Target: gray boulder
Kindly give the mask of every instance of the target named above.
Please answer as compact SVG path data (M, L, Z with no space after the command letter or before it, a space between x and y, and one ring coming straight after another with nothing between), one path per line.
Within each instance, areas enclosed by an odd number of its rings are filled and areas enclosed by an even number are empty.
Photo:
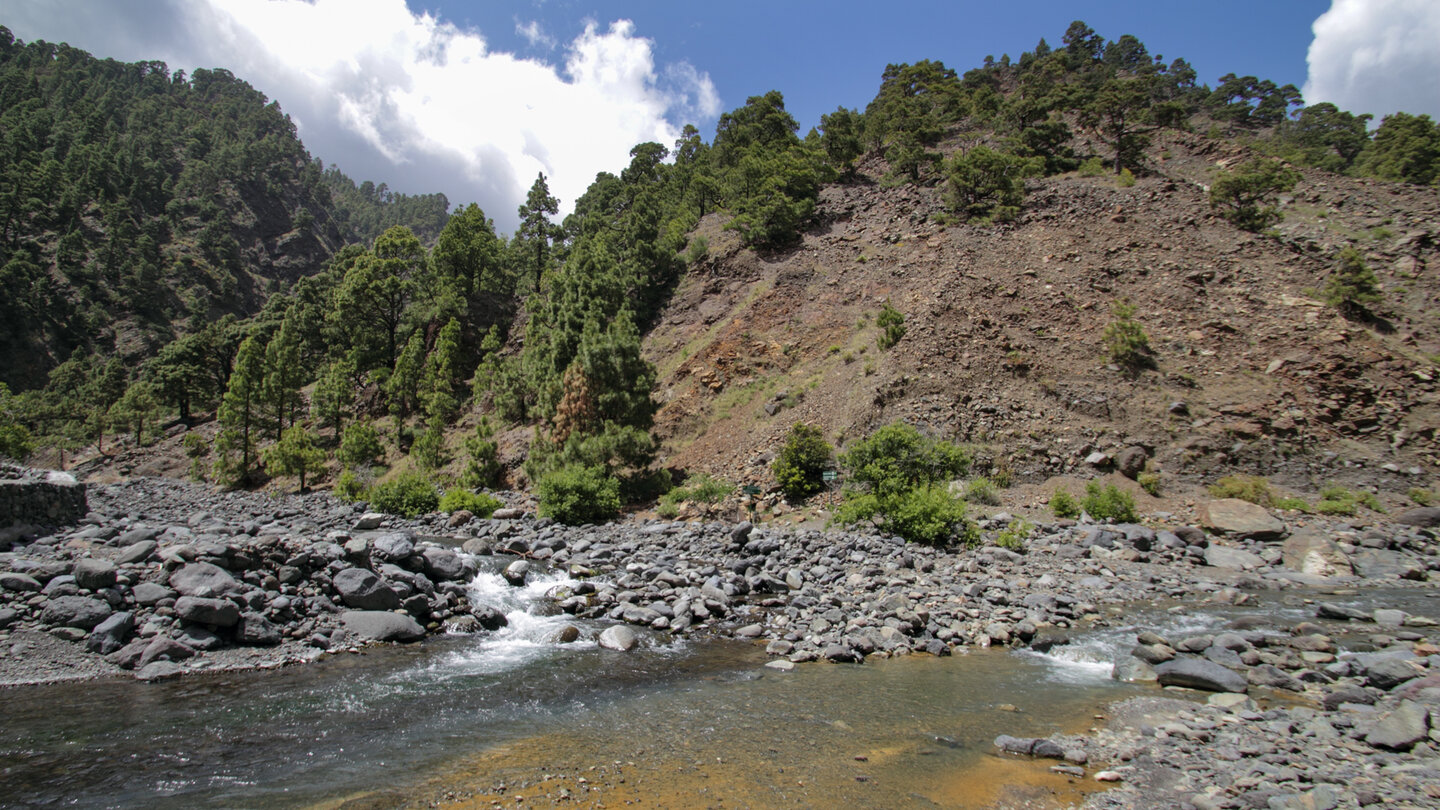
M136 679L149 682L173 679L183 674L183 668L173 662L166 660L151 662L143 667L135 674Z
M395 609L400 603L399 596L393 588L373 572L362 568L347 568L335 575L332 582L343 603L347 606L362 611L387 611Z
M1249 670L1246 674L1248 682L1253 685L1295 692L1304 692L1304 684L1293 676L1270 664L1261 664Z
M116 612L96 626L87 640L87 649L104 656L117 651L124 646L134 628L134 618L131 612Z
M42 623L55 626L72 627L90 631L99 625L114 612L108 603L102 600L80 596L68 595L54 598L47 601L40 617Z
M156 551L158 544L152 539L144 539L124 547L114 561L118 565L123 565L143 562L149 559Z
M80 588L93 591L113 587L116 583L116 567L111 561L92 558L85 558L77 562L73 571L76 583Z
M1253 570L1265 566L1264 560L1257 555L1244 550L1212 543L1204 549L1204 557L1206 564L1213 567L1234 570Z
M388 532L373 538L371 552L372 556L386 562L401 564L414 553L415 547L413 540L406 532Z
M382 524L386 517L383 513L375 512L365 512L357 521L352 528L357 531L365 531L377 529Z
M1117 470L1128 478L1135 480L1144 471L1145 465L1148 460L1148 454L1144 447L1132 446L1121 451L1115 458L1115 465Z
M1208 660L1195 658L1179 658L1155 667L1158 683L1163 686L1177 686L1208 691L1245 693L1248 686L1246 678L1240 674Z
M1426 566L1398 552L1385 549L1359 548L1350 558L1355 574L1368 579L1386 579L1390 578L1423 581L1427 578Z
M1407 525L1429 528L1440 526L1440 507L1422 507L1405 511L1394 518L1394 522Z
M507 582L514 586L519 587L524 585L531 567L528 561L522 559L510 563L504 570L502 575Z
M1386 691L1390 691L1396 687L1423 674L1417 667L1407 661L1396 658L1381 658L1370 663L1364 670L1366 685Z
M142 669L152 662L159 660L180 661L194 656L196 651L187 645L176 640L162 636L157 636L147 645L134 666Z
M1221 499L1201 504L1196 510L1201 526L1215 532L1229 534L1242 539L1269 540L1281 539L1285 531L1285 524L1258 505L1237 499Z
M133 587L131 594L137 605L145 606L152 606L164 599L176 597L176 592L160 584L151 582L142 582Z
M176 602L174 609L177 616L184 621L220 627L232 627L238 623L240 616L239 606L226 599L222 599L188 596L182 596Z
M419 640L425 636L424 628L409 616L388 611L369 610L345 611L341 616L341 621L344 629L363 639L386 642L391 641L407 642Z
M638 643L638 638L634 631L624 625L616 625L608 628L599 635L598 643L601 648L623 652L627 652L635 648Z
M273 646L279 644L282 640L280 630L262 615L255 612L247 612L241 615L236 629L235 638L238 643L259 646Z
M1307 528L1298 530L1285 540L1282 549L1284 566L1293 571L1315 576L1328 577L1349 576L1354 573L1349 558L1331 538L1315 530Z
M425 565L425 573L437 581L456 580L466 578L468 569L463 559L456 553L448 549L437 547L426 547L422 552Z
M16 593L39 592L42 588L40 581L33 577L23 573L5 572L0 572L0 591Z
M1424 705L1410 700L1403 700L1396 709L1381 717L1365 738L1366 742L1375 747L1406 752L1423 740L1427 739L1429 727L1429 711Z
M240 585L228 571L213 564L200 562L186 564L172 573L169 579L170 586L183 595L189 596L210 597L220 596L240 590Z

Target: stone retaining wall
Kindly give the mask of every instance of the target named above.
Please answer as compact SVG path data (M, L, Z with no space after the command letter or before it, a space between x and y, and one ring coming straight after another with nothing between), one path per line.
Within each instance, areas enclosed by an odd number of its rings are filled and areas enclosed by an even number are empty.
M68 474L53 474L47 477L34 477L0 480L0 528L19 525L57 526L74 524L88 513L86 485L75 481Z

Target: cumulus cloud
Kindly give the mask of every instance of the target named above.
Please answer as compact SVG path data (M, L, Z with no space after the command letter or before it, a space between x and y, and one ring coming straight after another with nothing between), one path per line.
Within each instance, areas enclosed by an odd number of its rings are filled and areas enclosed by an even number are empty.
M553 50L558 43L554 38L545 32L538 21L533 20L527 23L516 22L516 33L525 38L532 47L541 47L547 50Z
M413 14L402 0L140 0L122 5L101 0L19 0L12 28L20 38L61 41L118 59L164 59L173 69L224 66L278 101L294 120L309 150L358 180L371 179L407 193L443 191L454 204L477 201L503 230L514 228L517 208L538 173L545 173L552 193L568 208L600 171L617 171L629 163L628 150L638 142L674 143L682 124L716 117L721 107L712 80L689 63L655 66L652 41L638 34L630 20L591 24L561 49L558 63L491 50L482 32L462 28L427 13ZM544 46L549 36L536 24L516 26L533 45Z
M1398 111L1440 117L1440 4L1436 0L1333 0L1331 7L1313 23L1314 39L1308 51L1309 74L1303 92L1308 104L1326 101L1356 113L1373 113L1378 121L1381 116Z

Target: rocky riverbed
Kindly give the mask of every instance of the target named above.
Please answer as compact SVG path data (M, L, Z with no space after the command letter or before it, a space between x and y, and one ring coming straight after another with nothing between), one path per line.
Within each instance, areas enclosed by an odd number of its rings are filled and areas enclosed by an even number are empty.
M742 524L647 521L584 527L561 526L510 508L485 521L462 514L408 520L378 515L320 494L282 497L215 491L174 480L138 479L89 488L89 514L77 525L60 529L11 528L0 542L0 677L4 684L122 675L153 679L218 669L283 666L376 642L417 640L433 633L490 633L505 617L470 601L467 585L479 570L501 571L517 585L545 570L564 570L575 582L552 594L555 608L577 618L555 641L594 633L602 645L621 650L675 636L738 638L764 646L778 670L809 661L847 662L918 653L943 656L960 647L1005 645L1052 651L1138 602L1174 604L1178 610L1241 604L1289 592L1315 596L1312 618L1287 624L1245 623L1222 631L1174 638L1144 631L1115 663L1116 677L1220 694L1211 704L1148 704L1119 710L1116 724L1087 738L997 741L1006 755L1057 756L1076 779L1115 778L1128 786L1092 800L1098 807L1148 806L1158 790L1191 807L1361 807L1368 798L1432 807L1440 683L1433 611L1352 608L1312 590L1377 587L1429 593L1440 566L1432 512L1420 510L1376 526L1270 513L1223 501L1204 505L1193 526L1156 515L1146 525L1040 524L1019 550L988 545L1011 520L999 514L983 522L988 544L975 549L937 550L866 532L784 531Z

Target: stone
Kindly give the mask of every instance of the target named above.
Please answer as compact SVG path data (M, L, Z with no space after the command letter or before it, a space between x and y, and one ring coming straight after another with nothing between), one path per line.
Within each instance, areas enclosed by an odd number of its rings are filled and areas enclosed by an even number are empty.
M148 682L153 682L175 678L183 674L183 668L171 661L164 660L153 662L142 667L135 675L136 679Z
M113 587L116 583L116 568L115 564L107 560L92 558L83 558L76 563L73 573L77 585L84 590L96 591Z
M171 589L157 583L149 582L143 582L135 585L130 593L138 606L153 606L162 600L175 597L177 593Z
M1396 658L1382 658L1372 662L1364 668L1365 681L1366 685L1386 691L1390 691L1396 687L1423 674L1418 668L1407 661Z
M415 546L411 537L406 532L387 532L374 538L371 543L371 555L381 561L401 564L415 552Z
M163 636L156 636L144 649L135 665L142 669L152 662L159 660L180 661L194 656L196 651L187 645L176 640Z
M1128 478L1135 480L1144 470L1149 457L1145 448L1138 446L1131 446L1121 451L1115 458L1116 469L1122 474Z
M1287 569L1314 576L1329 577L1351 576L1354 572L1349 558L1331 538L1313 529L1305 528L1296 531L1287 538L1282 546L1283 564Z
M385 514L377 512L366 512L357 520L353 527L353 531L368 531L376 529L380 527L386 518Z
M460 509L452 513L446 523L447 528L459 528L471 522L474 518L473 512L464 509Z
M1122 654L1116 658L1112 672L1112 679L1125 682L1147 683L1156 681L1158 677L1152 665L1132 655Z
M1396 628L1403 626L1408 616L1404 611L1393 609L1375 609L1372 614L1373 621L1378 625Z
M505 614L496 608L488 605L473 605L470 612L482 629L490 631L501 629L509 624L508 619Z
M0 590L13 593L39 592L42 588L41 582L28 574L9 572L0 572Z
M784 672L794 671L796 665L788 660L778 659L767 662L764 666L768 669Z
M240 590L240 585L228 571L213 564L201 562L197 563L192 562L183 566L170 575L169 582L170 586L183 595L189 596L210 597L220 596Z
M1234 570L1252 570L1264 567L1265 563L1263 559L1257 555L1244 550L1212 543L1203 552L1206 564L1218 568Z
M134 628L134 615L129 612L117 612L108 617L94 628L87 640L87 649L101 655L108 655L123 648Z
M1440 527L1440 507L1421 507L1408 510L1394 517L1393 522L1401 524L1429 528Z
M1317 618L1345 621L1362 621L1366 622L1373 621L1373 615L1364 611L1331 603L1322 603L1317 606L1316 613Z
M344 605L362 611L386 611L395 609L400 603L399 595L391 586L373 572L366 569L353 567L344 569L333 577L332 582Z
M234 627L240 619L240 610L236 604L226 599L222 599L188 596L182 596L176 602L174 607L176 615L182 620L198 624L212 625L218 627Z
M1382 716L1365 738L1366 742L1374 747L1400 751L1407 751L1423 740L1427 739L1429 727L1429 711L1423 704L1410 700L1403 700L1394 710Z
M729 536L732 543L737 546L743 546L747 541L753 529L753 524L747 520L734 526L731 530Z
M144 562L154 554L159 545L152 539L144 539L124 547L116 557L114 561L116 565L124 565Z
M506 567L502 573L503 578L510 584L517 587L523 586L530 571L531 567L529 562L523 559L513 561Z
M581 632L579 628L574 625L567 624L550 635L548 642L556 644L566 644L575 642L580 638Z
M1243 693L1247 691L1248 686L1245 676L1205 659L1193 658L1178 658L1155 667L1158 683L1163 686L1178 686L1206 691Z
M1426 580L1427 574L1425 565L1399 552L1386 549L1370 548L1359 548L1349 557L1356 575L1369 579L1386 579L1391 578L1422 581Z
M1258 505L1237 499L1220 499L1200 504L1197 508L1197 514L1201 526L1214 532L1226 534L1240 538L1266 541L1280 539L1285 533L1285 524Z
M503 507L495 510L491 515L491 518L497 520L515 520L523 517L525 512L521 509L512 507Z
M278 645L282 640L280 630L261 614L254 612L246 612L241 615L235 634L236 641L241 644L260 646L271 646Z
M1037 742L1036 738L1025 738L1002 734L994 740L994 746L1007 753L1027 756L1031 754Z
M72 627L84 630L91 630L99 625L114 612L107 602L94 598L71 595L66 595L47 600L40 617L42 623L54 626Z
M598 643L601 648L623 652L627 652L635 648L638 643L638 638L634 631L624 625L614 625L603 631L598 638Z
M358 610L342 612L340 619L345 630L363 639L385 642L393 641L408 642L420 640L425 636L425 629L408 615L382 610Z
M449 549L430 546L422 550L426 574L437 581L466 579L473 571L458 554Z
M1270 664L1259 664L1249 670L1246 674L1247 681L1253 685L1295 692L1304 692L1304 684L1293 676Z

